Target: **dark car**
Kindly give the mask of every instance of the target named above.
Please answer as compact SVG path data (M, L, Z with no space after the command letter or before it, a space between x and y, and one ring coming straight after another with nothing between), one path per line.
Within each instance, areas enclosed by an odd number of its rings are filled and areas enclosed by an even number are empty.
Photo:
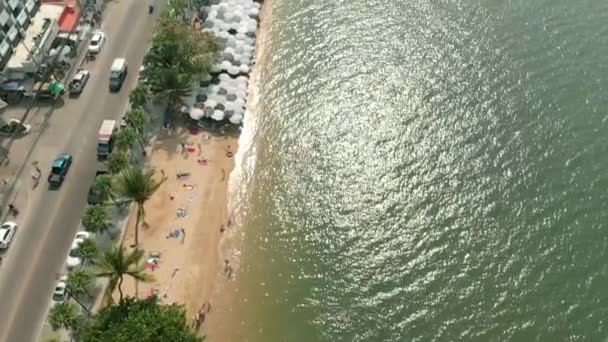
M102 176L109 175L109 172L105 170L101 170L96 172L95 178L89 190L87 198L87 202L91 205L100 204L102 199L101 196L102 195L99 189L97 189L96 184L97 179Z
M76 96L81 94L88 81L90 77L90 72L86 70L80 69L75 75L71 82L70 81L69 87L70 95Z
M59 187L63 182L67 173L72 162L72 155L64 153L57 156L52 165L51 172L48 177L48 181L51 186Z

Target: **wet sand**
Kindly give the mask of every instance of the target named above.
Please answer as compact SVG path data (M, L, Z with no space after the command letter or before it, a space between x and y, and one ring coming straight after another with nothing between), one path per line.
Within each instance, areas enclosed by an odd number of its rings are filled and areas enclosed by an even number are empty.
M256 52L255 56L256 64L250 77L247 105L247 114L244 121L245 126L240 139L240 148L235 157L236 167L232 174L229 182L230 196L228 204L228 210L233 222L233 227L222 236L219 248L220 260L228 260L233 270L232 277L227 277L221 269L216 275L211 301L213 305L213 311L202 328L209 341L240 341L248 339L241 327L244 319L249 315L242 311L242 307L239 303L245 299L238 293L248 286L239 281L239 264L245 236L243 229L241 217L244 213L240 209L242 200L246 197L249 184L241 176L242 168L250 168L254 167L255 152L252 148L252 140L254 139L257 119L263 108L263 97L259 88L260 79L265 61L270 55L263 55L271 27L272 1L266 0L262 7L259 33L256 38Z

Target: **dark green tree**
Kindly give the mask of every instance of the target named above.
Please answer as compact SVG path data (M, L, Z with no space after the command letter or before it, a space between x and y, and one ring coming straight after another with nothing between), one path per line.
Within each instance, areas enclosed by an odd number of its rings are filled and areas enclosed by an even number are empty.
M119 151L114 151L108 158L106 162L108 168L111 174L117 174L127 168L131 163L130 159L129 159L128 155L123 152Z
M98 247L94 240L89 238L84 240L78 247L78 255L81 260L81 265L85 265L94 260L95 260L99 253Z
M106 209L103 205L93 205L86 207L82 217L82 224L85 228L88 231L96 233L106 233L110 226L109 221L109 215Z
M162 184L167 179L164 177L160 180L155 180L154 177L155 172L151 169L146 169L139 167L132 167L125 170L123 170L117 179L116 189L119 194L126 198L136 202L137 206L137 212L135 228L135 239L134 243L137 247L139 240L139 225L143 220L144 226L147 225L145 221L145 204L154 193Z
M79 334L80 340L84 342L155 342L160 341L199 342L203 341L204 337L197 336L196 332L187 324L185 309L181 306L160 304L155 296L144 300L132 298L127 298L117 304L103 308L92 319L85 323Z
M73 330L78 326L79 318L78 308L71 302L66 300L53 306L49 312L48 319L51 326L54 331L61 329L65 329L69 331Z
M100 258L95 263L97 270L95 275L99 277L108 277L108 287L107 292L108 300L111 300L111 295L117 287L119 294L119 304L123 299L122 285L125 275L131 277L137 281L149 282L153 279L149 274L145 273L145 265L142 261L144 255L144 251L136 248L127 253L123 247L116 246L111 249L104 252Z

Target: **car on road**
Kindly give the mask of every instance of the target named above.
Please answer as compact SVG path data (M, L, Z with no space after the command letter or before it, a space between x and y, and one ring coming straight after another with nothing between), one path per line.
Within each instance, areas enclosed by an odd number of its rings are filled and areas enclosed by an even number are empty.
M66 265L68 269L72 269L75 267L80 266L82 262L79 253L79 248L82 243L87 239L91 238L93 234L83 231L79 231L76 235L72 244L67 258Z
M100 31L98 31L94 33L93 37L92 37L88 48L88 52L92 54L96 54L100 52L105 42L106 38L104 33Z
M65 153L61 153L63 154L59 154L52 164L51 172L48 177L48 181L50 185L58 187L62 184L69 169L72 162L72 155Z
M67 297L67 281L68 277L69 276L65 275L60 277L59 281L57 283L52 296L52 304L58 304L64 302Z
M17 224L15 222L10 221L3 223L0 227L0 249L6 249L9 247L13 240L16 233L17 228Z
M80 95L82 92L88 81L90 77L90 73L88 70L80 69L79 69L73 78L69 85L69 89L70 95Z

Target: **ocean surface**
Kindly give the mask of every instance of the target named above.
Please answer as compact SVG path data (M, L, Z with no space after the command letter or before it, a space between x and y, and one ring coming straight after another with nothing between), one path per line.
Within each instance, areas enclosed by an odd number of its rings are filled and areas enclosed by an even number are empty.
M236 252L239 264L234 281L234 341L605 341L608 337L608 2L604 0L329 0L272 0L272 22L260 64L259 111L250 114L243 138L244 158L236 172L240 172L239 225L243 243Z

